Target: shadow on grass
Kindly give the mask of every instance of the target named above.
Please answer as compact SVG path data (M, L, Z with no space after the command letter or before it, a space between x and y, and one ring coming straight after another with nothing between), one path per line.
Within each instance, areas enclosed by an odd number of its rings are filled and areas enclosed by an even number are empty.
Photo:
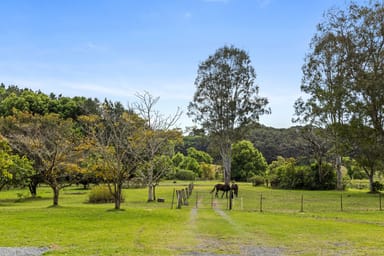
M4 200L0 200L0 207L6 207L13 206L14 204L14 200L10 200L6 199Z
M51 200L53 199L46 197L42 197L39 196L35 197L28 197L20 198L13 201L16 203L23 203L30 202L47 201Z
M87 194L87 192L83 190L83 192L64 192L64 194L69 195L82 195Z
M105 211L110 212L125 212L125 209L116 209L112 208L114 209L108 209Z

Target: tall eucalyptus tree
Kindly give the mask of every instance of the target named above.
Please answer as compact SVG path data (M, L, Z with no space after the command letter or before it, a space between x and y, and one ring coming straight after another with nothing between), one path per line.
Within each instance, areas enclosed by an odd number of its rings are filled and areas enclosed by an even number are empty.
M259 88L255 82L256 74L251 62L250 58L246 52L233 46L224 46L218 50L206 60L199 65L197 75L195 82L196 90L193 100L189 105L189 110L188 114L193 117L195 122L199 123L209 134L214 139L220 151L224 169L224 177L225 183L229 183L231 178L231 145L241 136L241 130L251 123L258 123L260 115L269 113L270 111L267 107L268 101L266 98L258 96Z
M329 10L324 16L324 21L318 25L316 34L313 38L310 46L311 52L307 55L303 69L303 77L301 89L309 96L305 101L301 98L296 101L295 106L297 121L321 127L328 131L327 135L332 137L335 145L334 150L336 154L336 164L339 176L337 188L341 188L340 169L341 149L349 149L345 152L353 151L362 153L366 143L361 140L353 141L352 145L347 145L356 129L363 129L372 128L374 132L369 134L369 142L374 142L376 146L383 145L384 131L384 24L384 6L382 2L372 2L367 6L361 6L351 3L346 10L336 9ZM372 184L374 175L370 172L370 179ZM367 165L367 161L361 161L361 166ZM369 166L372 170L372 162Z

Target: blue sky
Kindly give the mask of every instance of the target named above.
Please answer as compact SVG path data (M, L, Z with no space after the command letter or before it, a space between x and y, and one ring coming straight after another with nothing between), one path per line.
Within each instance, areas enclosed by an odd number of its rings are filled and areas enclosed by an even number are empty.
M161 98L157 106L160 112L166 115L174 113L179 106L186 114L188 103L192 100L195 89L194 82L197 72L198 65L219 48L225 45L233 45L248 52L257 74L256 81L260 88L260 96L268 97L272 111L271 115L261 117L260 123L277 128L292 127L293 103L300 95L301 68L311 39L316 31L316 25L323 20L322 14L331 7L345 7L348 1L340 0L137 0L0 0L1 17L0 28L0 81L7 85L12 84L48 93L52 92L66 96L83 96L122 102L124 104L135 101L135 93L146 91ZM184 114L179 123L181 127L192 126L192 121Z

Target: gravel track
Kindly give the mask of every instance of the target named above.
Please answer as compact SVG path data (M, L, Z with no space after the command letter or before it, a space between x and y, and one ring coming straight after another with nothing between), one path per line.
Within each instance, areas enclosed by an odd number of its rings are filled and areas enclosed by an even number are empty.
M0 256L38 256L42 255L49 250L48 248L40 247L0 247Z

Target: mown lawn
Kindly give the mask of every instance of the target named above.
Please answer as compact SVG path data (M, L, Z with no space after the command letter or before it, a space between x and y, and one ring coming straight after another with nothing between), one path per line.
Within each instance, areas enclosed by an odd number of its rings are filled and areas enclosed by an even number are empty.
M130 189L124 191L125 199L121 211L113 211L113 204L90 204L86 202L89 191L73 187L67 188L60 194L59 207L52 208L51 192L49 188L41 187L38 191L39 198L33 200L26 198L18 200L19 195L29 196L27 190L13 190L0 192L0 246L11 247L22 247L26 246L47 247L51 249L46 255L195 255L202 252L216 254L239 254L246 255L248 248L275 248L283 255L382 255L384 248L384 211L379 211L378 195L372 195L362 191L352 191L342 192L343 212L340 206L341 192L333 191L284 191L253 187L247 184L240 184L239 198L235 199L233 211L226 210L227 203L226 199L213 199L209 193L215 183L209 182L197 182L188 206L177 209L171 209L172 194L176 184L169 182L160 184L157 190L157 196L165 199L165 203L146 203L146 189ZM186 183L177 182L177 188L182 188ZM301 199L302 195L305 204L301 213ZM260 198L262 198L263 210L260 213Z

